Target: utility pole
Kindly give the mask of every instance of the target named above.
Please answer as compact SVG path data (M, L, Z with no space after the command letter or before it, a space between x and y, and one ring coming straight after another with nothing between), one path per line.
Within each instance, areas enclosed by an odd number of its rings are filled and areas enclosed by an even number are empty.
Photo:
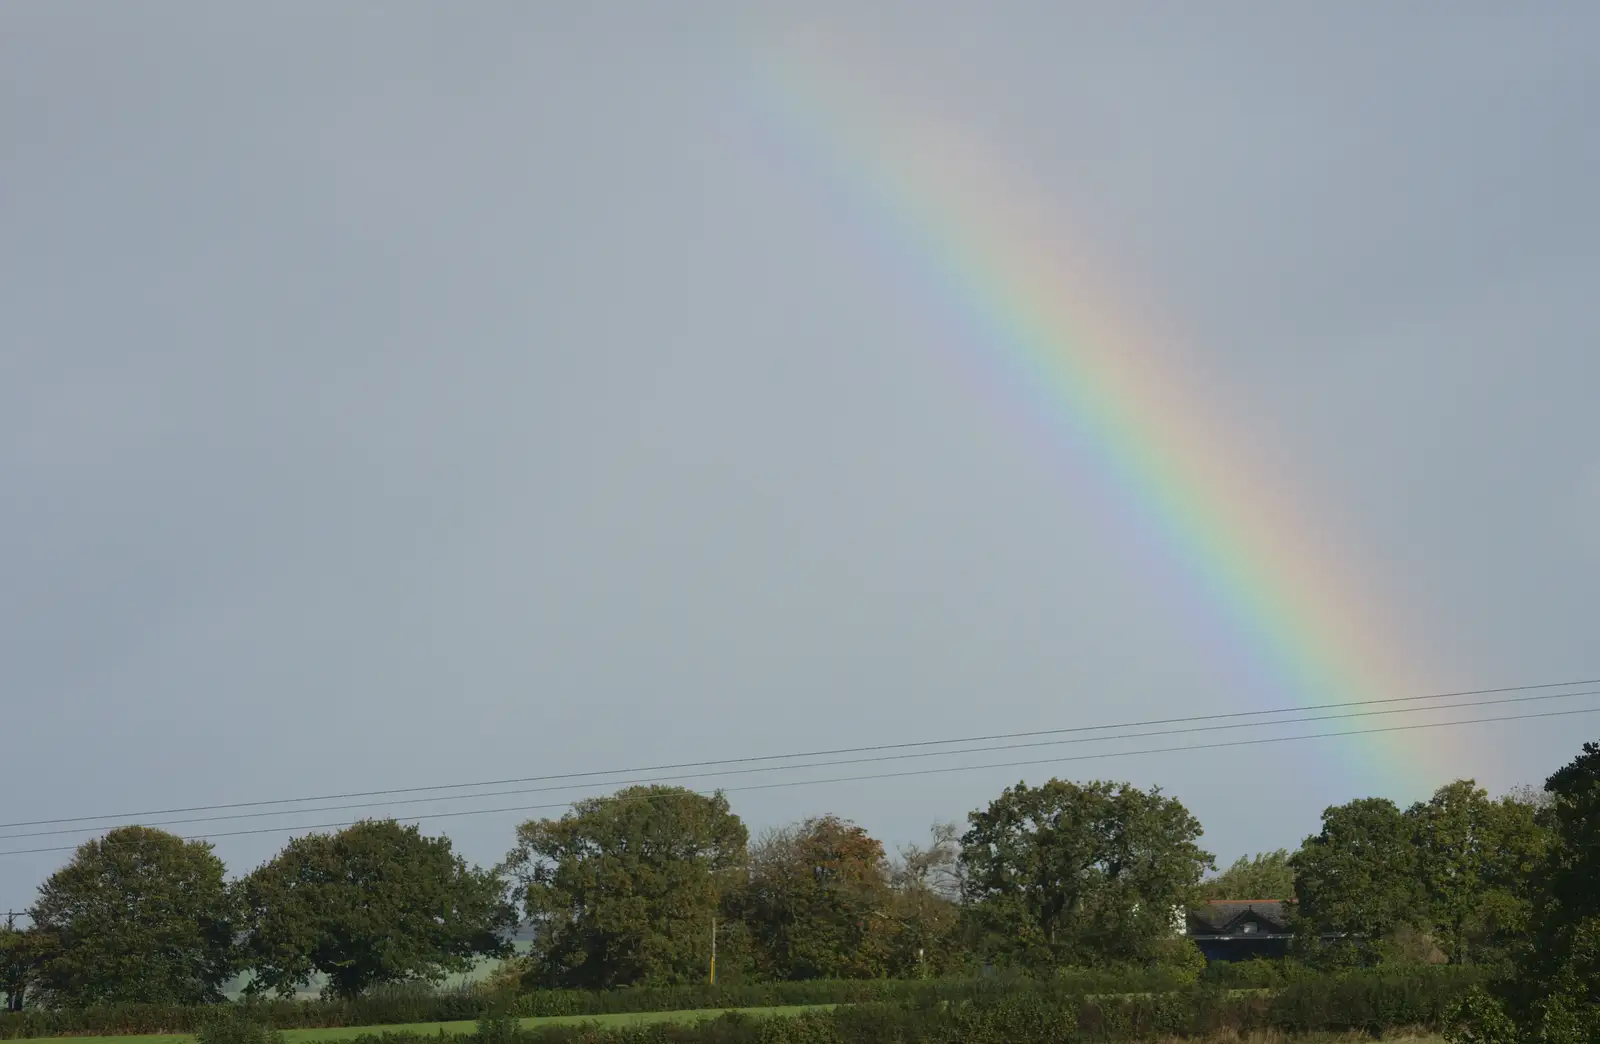
M716 918L714 914L711 919L711 949L709 979L709 984L714 986L715 982L716 958L717 928Z

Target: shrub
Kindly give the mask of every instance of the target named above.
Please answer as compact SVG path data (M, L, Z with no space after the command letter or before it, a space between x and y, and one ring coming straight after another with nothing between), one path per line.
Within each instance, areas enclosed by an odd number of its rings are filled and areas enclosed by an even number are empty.
M202 1018L196 1033L197 1044L283 1044L283 1033L266 1023L251 1006L217 1005Z

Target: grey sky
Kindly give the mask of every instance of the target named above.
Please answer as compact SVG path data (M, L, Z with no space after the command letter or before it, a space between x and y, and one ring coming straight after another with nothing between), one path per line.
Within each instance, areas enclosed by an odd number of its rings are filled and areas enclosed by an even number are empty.
M533 4L70 4L53 0L0 6L0 789L11 821L1248 709L1271 694L1240 691L1197 618L1097 523L1096 494L950 366L929 301L844 226L832 189L756 147L740 102L761 47L822 10L811 3L734 20L710 8ZM1600 578L1600 318L1594 187L1600 180L1594 4L1015 5L835 5L835 35L883 58L883 80L970 119L1076 219L1088 254L1183 343L1170 350L1215 389L1209 407L1250 438L1400 620L1439 690L1600 676L1593 596ZM1337 741L1065 765L1057 773L1161 784L1191 805L1219 856L1298 843L1326 804L1354 797ZM978 806L1031 768L729 795L753 827L836 811L896 844ZM1600 731L1595 717L1499 725L1441 743L1450 770L1497 788L1540 779ZM504 855L516 814L437 821L477 861ZM0 856L0 907L23 904L63 855ZM272 854L281 834L218 842L239 872Z

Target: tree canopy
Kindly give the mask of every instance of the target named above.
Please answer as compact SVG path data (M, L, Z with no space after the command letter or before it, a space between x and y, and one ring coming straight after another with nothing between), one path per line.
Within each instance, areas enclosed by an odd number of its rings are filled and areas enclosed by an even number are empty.
M1326 809L1321 833L1308 838L1290 861L1297 873L1299 928L1306 953L1324 961L1372 963L1384 959L1465 963L1504 961L1516 940L1525 937L1531 919L1533 874L1543 857L1547 835L1536 805L1516 796L1493 800L1471 780L1459 780L1439 788L1427 801L1418 802L1402 813L1390 800L1369 798Z
M879 977L887 972L897 924L889 912L892 892L884 846L859 826L829 815L769 833L752 851L744 912L760 970L771 977L786 979Z
M5 998L5 1010L22 1011L27 996L37 980L39 969L48 953L49 939L37 930L18 929L15 917L12 913L0 927L0 994Z
M1180 913L1191 901L1204 872L1213 865L1212 857L1197 846L1201 825L1178 800L1125 784L1097 782L1082 785L1053 779L1037 788L1018 783L984 809L969 815L969 829L961 839L965 897L983 948L997 957L1029 964L1083 965L1155 959L1178 938Z
M242 889L248 928L243 948L254 973L251 990L287 995L310 982L316 972L326 976L328 994L348 999L375 985L413 980L437 980L446 973L466 970L479 958L508 952L502 933L515 922L515 911L506 898L504 884L496 874L471 867L454 853L449 838L425 838L418 828L389 821L363 821L334 834L313 834L293 839L279 855L243 880Z
M1272 852L1240 857L1224 871L1202 882L1199 897L1210 900L1231 900L1254 899L1292 901L1294 897L1295 877L1288 849L1280 849Z
M1298 924L1308 947L1318 948L1318 941L1329 936L1337 940L1325 948L1339 960L1375 961L1383 943L1403 928L1416 926L1422 921L1422 894L1417 875L1411 826L1395 802L1382 798L1364 798L1328 808L1322 815L1322 831L1308 838L1291 860L1296 876Z
M734 906L744 878L749 833L721 794L709 797L678 787L628 787L614 795L582 801L561 818L530 821L518 827L518 843L504 862L536 933L530 964L531 978L544 985L601 989L638 984L675 984L705 979L710 969L712 921L721 918L724 929L718 948L720 971L736 971L742 959Z
M1543 854L1533 875L1536 886L1532 900L1533 945L1513 951L1512 973L1496 983L1493 994L1479 990L1458 1011L1459 1024L1447 1038L1460 1044L1587 1044L1600 1039L1600 743L1585 743L1581 754L1546 780L1544 801L1531 802L1519 796L1505 802L1533 810L1548 829Z
M889 913L897 928L890 954L891 974L902 977L936 975L949 971L959 960L961 879L959 828L954 824L945 823L934 825L928 845L911 844L902 848L890 869L890 881L893 889Z
M225 867L210 845L146 827L119 827L79 847L71 861L43 883L31 912L37 944L46 947L37 968L37 987L58 1003L74 1006L136 1002L190 1004L216 1001L235 970L234 933L239 917L225 878Z
M1549 777L1545 788L1551 799L1549 809L1552 838L1539 878L1535 945L1526 951L1520 968L1524 1020L1530 1031L1529 1037L1556 1044L1600 1039L1600 743L1586 743L1578 757Z
M1457 964L1502 958L1511 940L1521 936L1530 925L1532 874L1544 855L1547 834L1538 822L1535 806L1511 798L1494 801L1471 780L1460 780L1440 788L1428 801L1415 804L1408 811L1416 853L1416 865L1423 901L1423 926L1449 960Z

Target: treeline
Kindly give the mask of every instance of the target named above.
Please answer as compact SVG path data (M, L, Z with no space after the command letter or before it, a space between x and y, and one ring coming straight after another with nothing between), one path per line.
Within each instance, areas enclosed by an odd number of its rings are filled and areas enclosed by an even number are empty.
M1009 788L957 828L937 828L929 843L893 854L851 822L824 815L753 839L724 799L670 787L636 787L578 803L565 816L523 823L506 861L491 870L468 866L443 839L385 820L296 839L264 866L232 882L208 845L143 827L121 828L85 845L41 887L28 929L0 931L0 987L18 1008L64 1009L117 1004L195 1005L217 1001L225 983L243 970L250 994L289 997L321 975L327 997L348 1004L387 984L433 982L489 956L506 958L488 988L494 995L684 987L707 980L715 947L717 982L724 987L812 980L889 980L1098 969L1114 976L1142 968L1181 984L1197 982L1204 960L1182 933L1182 911L1203 898L1291 899L1295 966L1332 969L1440 964L1493 971L1499 985L1473 1000L1473 1024L1547 1025L1551 1008L1538 991L1571 997L1559 1011L1596 1009L1600 967L1600 844L1595 837L1600 794L1600 753L1593 744L1538 791L1493 800L1470 781L1455 782L1408 809L1370 798L1330 808L1300 848L1242 860L1220 875L1199 843L1201 825L1176 798L1123 784L1050 782ZM532 927L531 950L512 957L506 931L524 917ZM1294 977L1262 966L1250 975L1280 989Z
M10 924L0 935L0 985L13 1012L30 1005L75 1008L125 1004L196 1005L221 1001L223 986L248 969L252 992L290 995L317 974L325 975L330 995L354 998L377 984L431 978L470 968L476 959L508 951L502 935L516 920L499 875L465 865L446 838L430 838L392 821L367 821L334 834L313 834L294 839L275 858L241 879L232 882L209 844L138 826L118 828L80 847L70 862L42 884L25 932Z
M752 839L725 799L673 787L636 787L578 803L565 816L523 823L505 863L489 871L466 865L448 841L390 821L364 821L340 832L295 838L275 859L233 882L209 845L145 827L124 827L86 844L41 886L28 929L0 931L0 984L14 1008L212 1004L242 971L251 995L291 996L322 976L326 996L350 1000L384 984L437 981L486 957L512 958L507 932L522 917L534 928L531 951L502 965L495 985L507 991L668 986L707 980L714 946L718 982L934 977L986 964L1004 967L1170 966L1192 978L1204 962L1173 921L1213 863L1197 843L1201 826L1176 799L1122 784L1052 782L1015 786L969 816L967 830L938 829L929 844L890 855L859 826L828 815ZM1063 875L1060 859L1070 851L1075 871Z

